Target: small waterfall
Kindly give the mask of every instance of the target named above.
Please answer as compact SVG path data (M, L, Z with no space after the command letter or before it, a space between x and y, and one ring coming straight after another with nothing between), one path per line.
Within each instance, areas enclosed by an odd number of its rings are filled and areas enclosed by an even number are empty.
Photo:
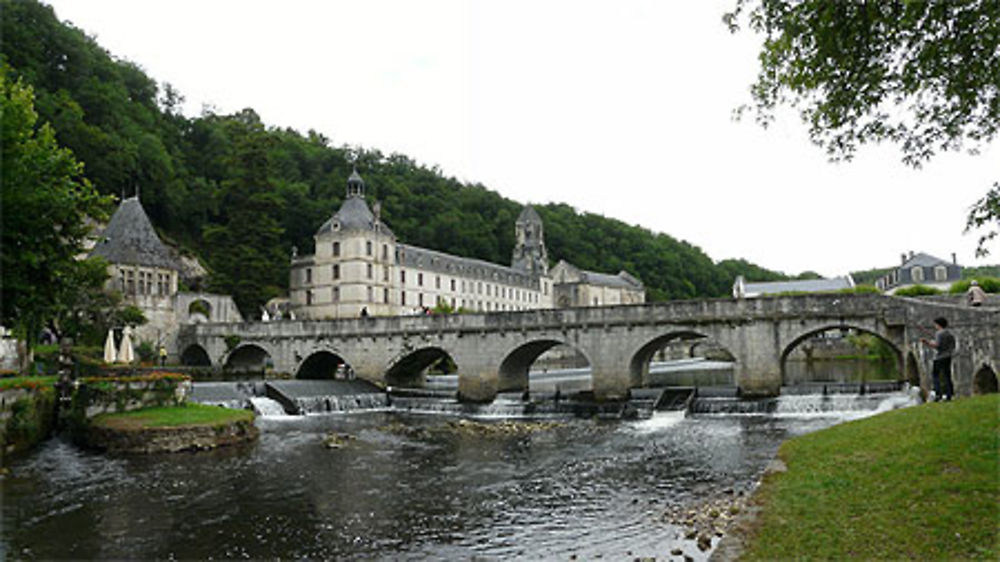
M784 415L795 416L828 415L859 413L874 413L911 405L917 403L910 392L895 392L891 393L845 394L797 394L783 395L773 398L750 400L721 397L697 397L691 405L691 412L695 414L738 415Z
M299 412L307 414L343 413L348 412L385 410L389 408L388 396L384 393L366 393L362 394L328 395L298 397L295 399Z
M282 405L273 399L262 396L255 396L248 399L254 412L258 415L264 417L286 416L288 415Z

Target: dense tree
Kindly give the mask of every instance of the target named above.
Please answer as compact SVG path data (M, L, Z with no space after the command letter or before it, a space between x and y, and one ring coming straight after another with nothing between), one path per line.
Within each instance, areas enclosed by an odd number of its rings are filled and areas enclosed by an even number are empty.
M765 39L759 57L762 66L752 90L755 116L765 126L773 120L776 107L787 104L798 108L812 139L834 159L850 159L860 145L888 141L899 145L905 163L917 167L940 151L982 148L995 138L1000 120L1000 0L901 1L890 0L866 2L813 0L736 0L735 10L723 18L734 32L745 22ZM974 206L967 228L995 227L1000 216L1000 186L996 186ZM985 250L984 243L997 235L992 229L980 241L980 250Z
M85 175L101 194L130 195L140 187L143 205L164 239L201 258L210 272L209 287L234 296L244 313L252 316L266 300L287 290L288 257L293 245L303 253L312 252L314 230L339 208L354 161L367 183L369 199L382 202L382 215L402 242L498 263L509 263L514 243L514 222L523 206L479 184L466 184L402 155L346 146L333 146L321 135L265 126L251 109L225 116L206 109L199 117L186 117L177 111L183 95L168 85L161 88L132 62L117 60L79 30L58 21L51 8L30 0L0 0L0 56L12 66L11 74L34 86L40 119L51 123L58 141L86 164ZM588 269L613 273L625 269L644 281L649 300L727 295L736 272L767 271L747 263L719 267L696 246L663 234L557 204L539 206L551 256Z
M0 220L2 235L2 323L12 328L31 345L44 324L75 308L90 290L98 290L106 277L105 264L90 260L77 260L90 229L87 218L105 219L109 200L101 197L82 174L83 169L69 150L58 146L52 128L47 124L39 125L31 88L9 79L5 70L0 67L0 117L2 121L0 144L2 195L0 199Z

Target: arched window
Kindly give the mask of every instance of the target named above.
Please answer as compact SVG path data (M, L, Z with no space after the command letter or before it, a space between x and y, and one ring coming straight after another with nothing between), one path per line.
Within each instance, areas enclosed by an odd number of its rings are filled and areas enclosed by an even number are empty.
M934 276L936 281L947 281L947 267L943 265L939 265L934 267Z
M922 267L912 267L911 270L911 278L914 283L918 283L924 281L924 272Z

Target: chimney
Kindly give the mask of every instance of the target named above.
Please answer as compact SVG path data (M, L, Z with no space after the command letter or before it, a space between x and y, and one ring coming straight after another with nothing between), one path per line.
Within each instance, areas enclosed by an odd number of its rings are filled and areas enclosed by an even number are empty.
M952 255L952 261L954 265L957 265L957 257L955 252L952 252L951 257Z
M907 259L907 257L905 253L902 253L901 256L901 265L906 263Z
M914 255L914 253L911 249L911 251L909 251L909 259L913 259Z

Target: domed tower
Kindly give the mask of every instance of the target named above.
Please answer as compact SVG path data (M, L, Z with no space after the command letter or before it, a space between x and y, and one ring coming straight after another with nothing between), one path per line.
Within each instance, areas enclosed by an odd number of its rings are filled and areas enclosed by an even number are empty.
M527 205L520 214L515 224L516 242L512 257L512 267L539 276L545 276L548 272L548 257L544 242L543 224L540 217L531 205Z
M290 270L290 293L291 305L297 317L309 319L359 317L362 311L374 315L396 314L396 305L391 299L395 266L396 240L390 228L382 220L377 202L374 213L365 200L365 182L355 168L348 178L345 197L339 209L322 224L314 236L315 254L293 257Z

